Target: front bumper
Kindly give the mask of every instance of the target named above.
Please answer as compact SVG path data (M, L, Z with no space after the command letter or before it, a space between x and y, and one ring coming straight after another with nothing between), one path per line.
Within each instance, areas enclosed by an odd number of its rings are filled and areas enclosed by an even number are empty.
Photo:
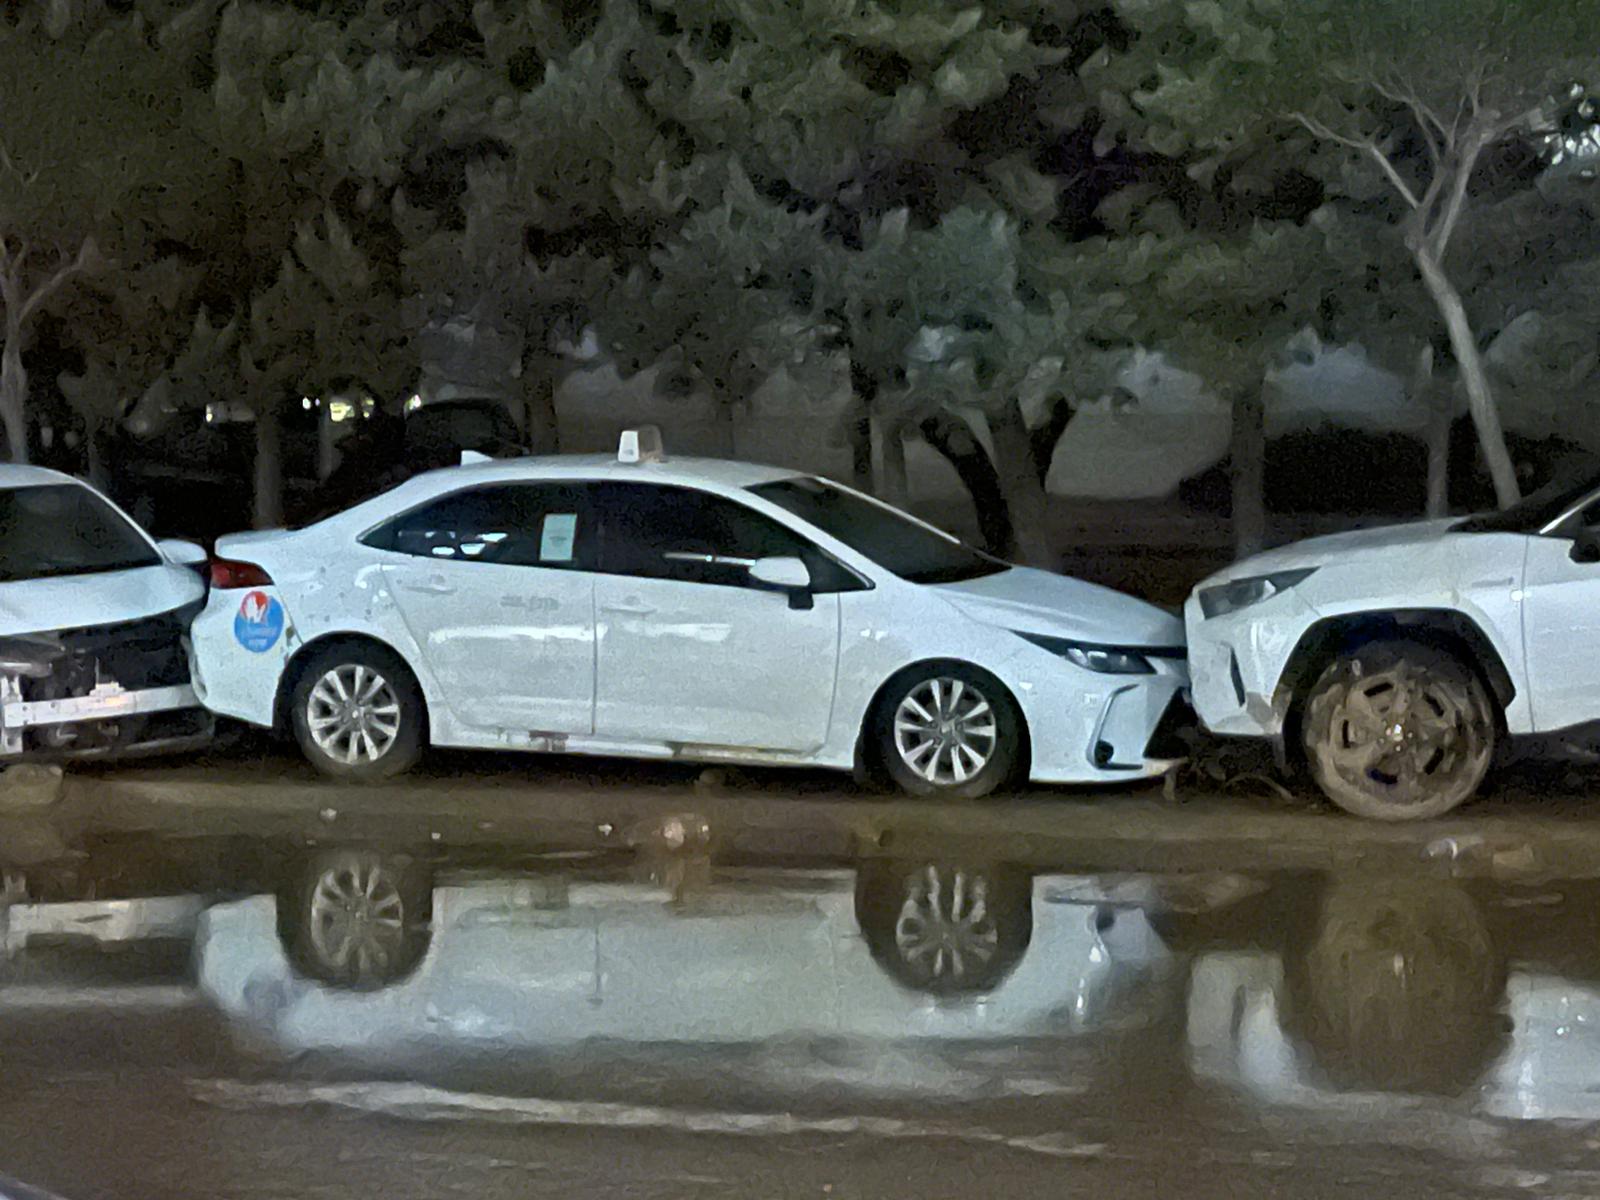
M100 626L9 636L0 650L0 756L62 758L148 752L206 741L214 722L201 708L190 678L186 630L197 604L168 612Z
M1280 694L1279 684L1302 634L1317 620L1319 615L1291 592L1259 606L1223 616L1204 619L1193 594L1184 605L1194 705L1203 727L1217 735L1274 738L1282 734L1288 699Z
M1192 716L1189 706L1187 669L1181 659L1160 659L1153 675L1125 676L1091 673L1056 663L1063 674L1047 687L1034 685L1020 689L1032 743L1031 780L1038 783L1087 783L1124 781L1160 776L1188 757Z

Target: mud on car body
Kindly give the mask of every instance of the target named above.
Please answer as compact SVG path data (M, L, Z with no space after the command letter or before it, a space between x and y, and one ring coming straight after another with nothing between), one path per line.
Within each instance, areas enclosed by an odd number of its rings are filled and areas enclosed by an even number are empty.
M155 542L98 491L68 476L33 466L0 467L0 758L99 755L181 747L202 742L210 733L212 718L200 708L191 685L187 635L190 622L204 604L205 584L197 570L206 558L200 547L177 541Z

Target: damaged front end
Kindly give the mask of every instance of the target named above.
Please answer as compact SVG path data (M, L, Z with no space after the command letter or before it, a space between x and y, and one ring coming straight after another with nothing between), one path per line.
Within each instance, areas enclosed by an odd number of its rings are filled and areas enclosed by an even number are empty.
M211 735L212 719L200 706L192 686L187 640L189 624L199 606L191 604L162 614L114 624L0 637L0 756L57 757L108 756L180 748L201 743Z

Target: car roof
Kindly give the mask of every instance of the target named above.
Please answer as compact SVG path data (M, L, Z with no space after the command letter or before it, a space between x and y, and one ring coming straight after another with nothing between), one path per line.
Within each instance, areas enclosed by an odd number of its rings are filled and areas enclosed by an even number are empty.
M618 481L642 481L661 484L710 485L715 488L738 489L800 476L804 474L788 468L718 459L694 457L670 457L656 462L622 463L612 454L574 454L505 459L495 459L439 469L427 473L428 478L440 481L457 476L464 482L474 478L492 481L523 479L580 479Z
M82 482L69 475L47 468L25 464L0 463L0 489L7 489L54 484Z

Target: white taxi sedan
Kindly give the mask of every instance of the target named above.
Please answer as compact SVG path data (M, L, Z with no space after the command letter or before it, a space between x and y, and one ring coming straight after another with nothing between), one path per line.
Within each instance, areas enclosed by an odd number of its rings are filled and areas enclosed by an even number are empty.
M1182 625L1176 614L1099 586L990 559L932 527L850 489L780 468L711 460L668 460L630 430L621 454L478 462L428 473L306 529L233 535L219 540L208 606L193 626L197 694L215 712L264 726L291 728L309 760L329 776L366 781L405 771L426 745L882 770L910 794L976 797L1014 780L1090 783L1158 775L1179 759L1187 677Z

